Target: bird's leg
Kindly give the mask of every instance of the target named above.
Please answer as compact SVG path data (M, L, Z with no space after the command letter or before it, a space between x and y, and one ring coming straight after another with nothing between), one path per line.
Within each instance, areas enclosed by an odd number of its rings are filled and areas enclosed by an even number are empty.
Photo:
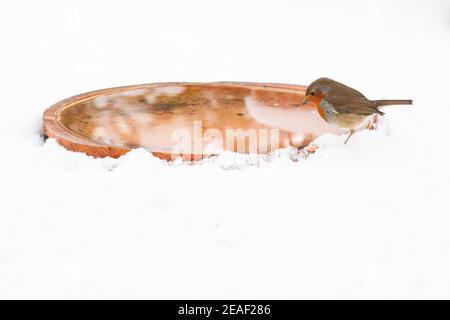
M374 114L369 120L367 125L366 128L366 129L371 130L375 130L377 125L378 125L379 120L379 116L378 114Z
M355 131L354 129L351 129L349 134L344 143L345 144L346 144Z

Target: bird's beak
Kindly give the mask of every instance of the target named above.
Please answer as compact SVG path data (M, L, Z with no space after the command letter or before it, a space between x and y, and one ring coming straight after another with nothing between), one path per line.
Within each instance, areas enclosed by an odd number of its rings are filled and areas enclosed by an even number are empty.
M307 98L305 98L302 104L303 105L305 105L310 102L309 101Z

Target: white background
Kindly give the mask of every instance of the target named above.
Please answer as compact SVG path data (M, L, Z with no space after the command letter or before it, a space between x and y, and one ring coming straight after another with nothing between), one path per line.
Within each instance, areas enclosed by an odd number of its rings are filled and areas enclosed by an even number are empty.
M0 298L450 298L450 134L450 1L123 1L29 1L1 1L0 9ZM320 76L328 76L361 90L368 98L413 98L414 107L388 107L380 130L359 132L344 146L343 137L327 136L319 139L320 151L305 160L293 163L285 153L271 160L228 154L195 166L181 164L169 165L138 149L119 159L96 159L64 150L51 139L44 144L40 136L42 111L52 104L71 95L112 86L165 81L214 81L227 80L307 84Z

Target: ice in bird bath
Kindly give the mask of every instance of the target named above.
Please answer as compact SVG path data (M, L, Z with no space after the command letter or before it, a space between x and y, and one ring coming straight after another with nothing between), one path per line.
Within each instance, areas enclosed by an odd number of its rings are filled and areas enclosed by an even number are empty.
M201 158L229 151L244 153L268 153L287 146L304 147L312 140L324 133L339 133L343 131L330 126L321 119L313 107L303 106L304 86L269 84L237 83L224 83L194 84L184 83L182 84L154 84L124 88L107 89L91 94L82 95L67 103L62 102L47 110L45 117L46 132L50 135L60 137L59 141L68 148L98 156L119 156L136 147L143 147L158 156L167 159L181 155L186 158ZM52 126L59 126L56 133Z

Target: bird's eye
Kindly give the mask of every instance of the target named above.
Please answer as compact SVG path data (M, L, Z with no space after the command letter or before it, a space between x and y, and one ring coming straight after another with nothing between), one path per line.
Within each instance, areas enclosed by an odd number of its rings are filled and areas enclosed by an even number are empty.
M310 96L314 96L315 94L315 92L313 90L310 94L312 95Z

